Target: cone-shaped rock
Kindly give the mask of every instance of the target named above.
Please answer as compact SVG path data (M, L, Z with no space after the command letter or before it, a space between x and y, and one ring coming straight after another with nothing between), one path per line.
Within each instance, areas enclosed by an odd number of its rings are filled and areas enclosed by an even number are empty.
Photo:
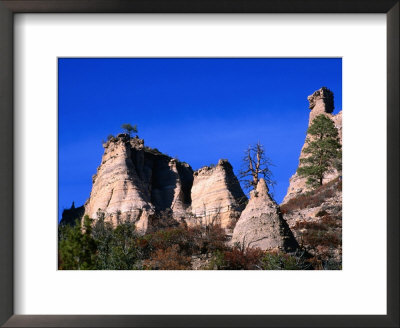
M251 192L249 201L244 211L242 212L233 232L232 240L232 244L239 243L246 248L248 247L259 248L263 250L280 250L288 252L294 252L299 246L285 220L283 219L278 206L272 199L269 194L267 186L264 179L260 179L256 189Z
M85 207L85 213L94 219L98 219L98 212L104 213L106 219L116 224L119 220L130 219L135 221L140 220L144 212L152 211L152 207L150 203L150 196L147 188L139 176L135 163L139 156L135 155L136 150L133 150L129 139L126 135L122 135L106 144L102 162L98 169L97 173L93 178L93 187L88 201ZM143 151L143 145L137 149L138 152Z

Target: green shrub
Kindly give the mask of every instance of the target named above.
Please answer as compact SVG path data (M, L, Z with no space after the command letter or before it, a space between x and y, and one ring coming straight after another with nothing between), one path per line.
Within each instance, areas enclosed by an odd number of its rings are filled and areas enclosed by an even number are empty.
M261 269L266 270L305 270L311 268L311 264L307 260L304 252L297 252L293 255L288 254L280 252L267 252L261 260L259 265Z
M64 225L59 225L59 240L58 259L59 261L58 266L60 270L88 270L95 269L95 255L97 247L96 242L92 236L91 219L85 215L83 223L83 229L78 219L74 226Z

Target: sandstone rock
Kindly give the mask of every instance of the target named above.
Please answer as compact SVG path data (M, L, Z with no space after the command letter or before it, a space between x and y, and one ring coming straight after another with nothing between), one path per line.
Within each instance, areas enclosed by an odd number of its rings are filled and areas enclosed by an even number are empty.
M190 166L150 148L144 146L144 141L137 137L131 138L126 134L120 134L116 137L111 138L104 145L105 149L101 164L93 178L93 187L89 198L85 205L85 213L94 219L98 219L98 211L104 213L105 220L117 224L122 220L131 220L136 223L137 229L143 232L154 230L155 226L165 227L184 220L190 225L211 223L212 221L226 227L238 218L247 200L229 162L221 159L215 168L205 167L194 173ZM171 222L171 216L177 221Z
M134 154L126 135L119 135L115 140L107 142L105 146L105 151L100 165L95 176L91 193L89 199L85 205L85 214L94 219L98 219L98 211L104 212L106 219L116 224L119 219L130 219L135 221L140 219L143 211L152 211L153 209L150 203L150 196L138 174L134 162Z
M335 125L335 126L338 130L340 143L342 143L342 111L341 111L335 115L332 115L331 117Z
M340 143L342 143L342 111L335 115L331 114L334 108L334 102L333 93L329 89L322 87L307 98L309 102L309 108L311 109L308 126L309 127L315 117L319 115L324 114L332 120L338 130ZM307 178L299 176L296 172L290 179L288 190L286 195L282 202L283 205L293 198L304 192L308 191L308 187L306 183ZM334 168L324 177L323 184L333 180L338 176L338 172ZM299 160L305 157L304 149L306 146L305 142L301 150ZM307 134L306 138L310 136Z
M311 110L309 123L317 116L321 114L329 113L329 114L333 112L334 108L334 98L333 94L330 90L324 87L316 91L311 95L306 98L309 102L309 109Z
M251 197L246 207L242 213L234 229L231 244L239 243L246 248L247 247L261 248L263 250L280 250L288 252L293 252L297 250L299 246L286 222L281 215L279 207L272 199L269 194L268 188L263 178L258 183L257 188L250 193Z
M168 156L144 146L144 141L138 137L132 138L125 134L120 134L116 137L111 139L104 144L105 149L101 164L93 178L93 185L90 197L85 205L85 214L97 220L99 211L105 213L105 220L117 224L122 220L131 220L136 223L137 229L144 233L149 229L152 223L152 218L156 212L171 208L174 215L181 216L190 204L190 191L193 181L193 171L190 166L173 159Z
M175 184L173 190L174 192L172 202L170 207L172 211L174 217L185 217L187 205L184 193L182 186L181 180L177 166L177 160L173 159L169 161L169 166L172 172L174 173L175 177Z
M218 164L214 167L204 167L193 173L194 177L193 186L191 190L191 196L192 202L191 207L192 219L187 221L189 225L202 224L208 224L212 222L221 224L222 228L226 228L236 221L244 207L247 199L241 188L238 180L234 174L231 164L226 160L219 160Z

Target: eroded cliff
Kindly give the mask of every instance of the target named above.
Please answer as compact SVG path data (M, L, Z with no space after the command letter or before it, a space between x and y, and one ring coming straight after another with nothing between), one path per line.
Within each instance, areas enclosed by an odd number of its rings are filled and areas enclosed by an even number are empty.
M125 134L121 134L111 139L104 144L104 152L101 163L93 177L93 187L89 198L85 205L85 213L94 220L98 219L100 213L104 213L105 220L116 224L121 220L130 220L136 222L138 230L147 231L154 215L158 211L172 209L174 216L180 216L190 204L190 192L193 181L193 171L189 165L178 161L157 151L144 146L144 140L137 138L131 138Z
M244 207L247 200L233 171L231 164L226 160L220 160L215 167L206 167L194 172L188 164L179 161L148 147L144 147L144 141L138 137L132 138L125 134L121 134L116 137L112 138L104 144L104 152L101 163L93 177L93 187L89 198L85 205L85 213L94 220L98 219L100 215L115 225L122 220L129 220L135 222L138 230L146 232L156 224L166 226L176 223L185 222L189 225L217 223L226 228L234 225ZM169 222L160 222L167 218Z
M247 198L244 193L230 163L226 160L219 160L218 164L214 167L204 167L194 172L194 179L191 194L192 201L191 210L192 217L188 221L189 224L196 224L200 223L205 224L216 223L220 224L223 228L228 228L234 226L247 201Z

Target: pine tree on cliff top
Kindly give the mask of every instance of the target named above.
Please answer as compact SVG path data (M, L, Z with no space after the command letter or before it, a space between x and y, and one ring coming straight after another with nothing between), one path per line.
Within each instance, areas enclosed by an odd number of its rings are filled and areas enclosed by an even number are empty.
M325 115L321 114L316 117L312 122L307 131L309 136L306 140L306 146L303 151L306 155L306 157L300 159L300 166L296 172L301 176L307 177L307 183L310 187L314 188L322 185L325 174L332 171L332 167L339 168L341 161L341 144L339 143L338 132L332 120Z
M131 136L131 134L134 133L138 133L138 129L136 124L132 126L131 124L127 123L123 124L122 124L121 128L129 135L130 138Z

